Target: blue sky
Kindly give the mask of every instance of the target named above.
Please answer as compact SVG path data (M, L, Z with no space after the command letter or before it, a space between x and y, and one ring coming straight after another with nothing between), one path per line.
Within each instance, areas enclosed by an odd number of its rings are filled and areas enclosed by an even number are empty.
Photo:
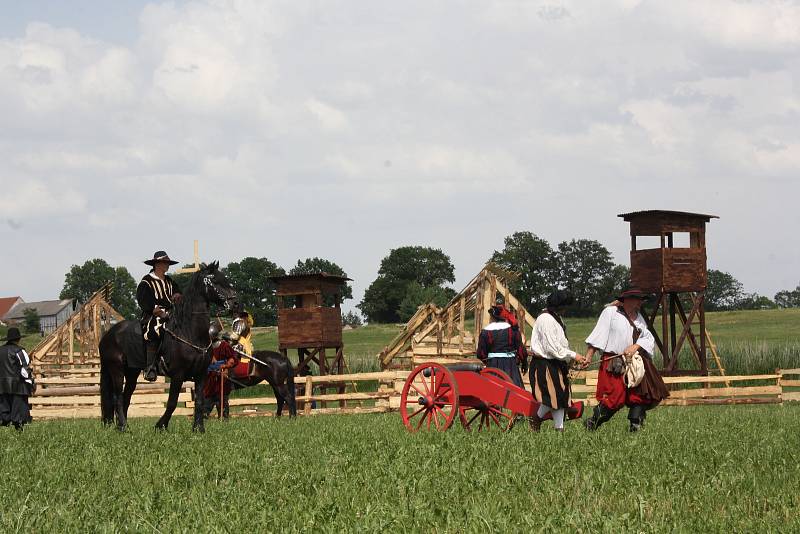
M287 268L303 257L322 256L338 262L353 279L357 303L389 249L406 244L440 247L453 258L459 288L472 277L507 235L519 230L533 231L553 244L574 238L596 239L608 247L618 262L628 264L628 229L616 214L641 209L668 209L717 214L708 231L709 266L731 272L749 290L768 295L800 284L800 252L797 246L800 145L798 80L800 76L800 7L794 2L579 0L448 2L202 0L172 3L84 0L71 2L3 2L0 23L0 181L0 241L20 258L0 264L0 293L35 300L56 297L70 266L98 256L140 277L143 259L159 248L189 261L194 239L200 239L203 260L235 261L245 256L265 256Z

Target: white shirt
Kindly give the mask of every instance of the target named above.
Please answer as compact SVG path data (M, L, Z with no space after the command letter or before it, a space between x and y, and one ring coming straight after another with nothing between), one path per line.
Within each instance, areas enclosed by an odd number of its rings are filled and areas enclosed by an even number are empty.
M575 358L576 352L569 349L569 344L567 339L561 326L553 316L549 313L542 313L537 319L534 325L531 335L531 351L538 356L547 359L553 359L569 361Z
M618 354L623 354L625 349L633 343L633 329L624 314L619 312L617 306L609 306L603 310L594 329L585 342L603 352ZM655 338L649 330L642 314L638 313L634 323L641 333L636 343L640 346L643 351L652 356L655 346Z

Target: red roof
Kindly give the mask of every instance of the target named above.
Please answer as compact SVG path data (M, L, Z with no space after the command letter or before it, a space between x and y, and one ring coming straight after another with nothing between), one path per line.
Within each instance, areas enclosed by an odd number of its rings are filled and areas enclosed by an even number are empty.
M10 297L0 298L0 319L8 313L13 306L20 298L19 296Z

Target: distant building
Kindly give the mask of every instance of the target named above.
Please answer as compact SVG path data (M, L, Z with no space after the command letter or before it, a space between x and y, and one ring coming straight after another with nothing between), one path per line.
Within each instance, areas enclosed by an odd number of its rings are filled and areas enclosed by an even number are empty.
M4 316L16 305L25 301L19 296L15 296L13 297L8 297L0 298L0 322L4 322Z
M66 299L49 301L33 302L25 302L21 300L13 306L2 318L4 322L10 325L19 325L24 323L26 309L34 309L38 313L40 320L40 327L41 333L45 335L51 333L59 326L65 322L75 311L77 304L73 299Z

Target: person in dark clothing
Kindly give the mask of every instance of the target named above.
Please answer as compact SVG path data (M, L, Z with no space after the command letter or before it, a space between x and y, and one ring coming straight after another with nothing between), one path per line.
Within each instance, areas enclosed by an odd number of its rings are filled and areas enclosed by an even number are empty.
M28 398L35 390L35 383L30 365L31 361L26 351L16 343L21 339L19 328L10 327L6 336L6 344L0 347L0 426L7 426L11 423L19 431L23 430L23 426L31 421L30 406Z
M230 370L235 368L240 363L240 356L236 353L227 340L221 339L221 328L215 324L208 330L212 341L212 360L204 387L205 404L204 409L204 416L208 418L215 406L224 419L229 419L229 396L232 389L232 384L230 380L226 379ZM222 406L220 406L220 396L222 396Z
M489 309L491 321L480 333L476 356L488 367L497 368L507 373L517 387L524 387L520 370L520 366L523 373L527 372L527 352L521 337L520 329L512 327L502 316L502 311L498 306L494 306Z
M166 273L170 266L179 263L170 259L165 251L157 251L151 259L143 262L153 268L144 276L137 287L136 299L142 313L140 319L146 354L145 380L155 381L158 375L157 366L158 352L160 348L164 327L170 310L180 299L180 290L177 285Z

